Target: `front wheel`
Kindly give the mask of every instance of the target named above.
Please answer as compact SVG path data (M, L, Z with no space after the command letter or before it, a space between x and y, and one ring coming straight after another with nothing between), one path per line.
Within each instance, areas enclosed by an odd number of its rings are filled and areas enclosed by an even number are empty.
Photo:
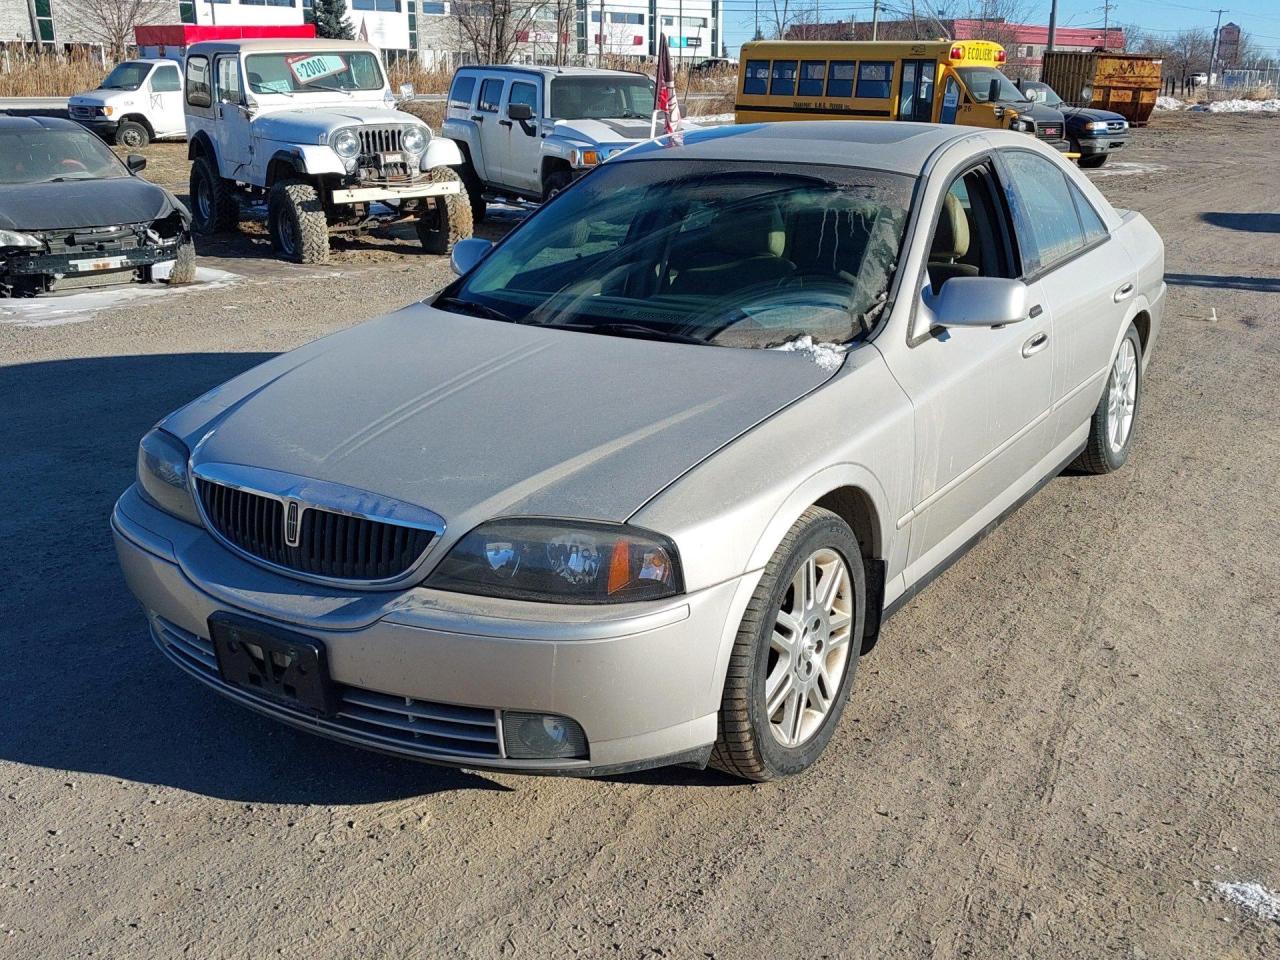
M1088 169L1098 168L1104 165L1109 155L1105 154L1082 155L1078 162L1080 167Z
M473 233L472 207L466 194L465 180L449 167L435 167L430 172L431 181L437 183L457 183L463 186L463 192L434 198L432 207L421 214L417 222L417 234L424 249L430 253L444 255L449 253L458 241L470 238Z
M1072 466L1087 473L1104 474L1117 470L1127 462L1131 448L1141 397L1142 378L1140 337L1134 325L1130 324L1113 361L1106 387L1090 422L1090 432L1085 448Z
M132 120L125 120L119 124L115 132L114 141L116 145L134 149L143 148L150 144L151 138L149 132L144 125Z
M764 781L801 772L816 762L831 738L846 703L857 666L863 630L865 606L865 576L859 545L848 525L832 512L812 506L796 521L769 562L744 614L730 659L719 716L718 737L709 763L722 771L751 780Z
M296 178L275 182L268 195L268 224L273 248L286 259L303 264L325 264L329 257L328 223L320 196L311 183Z

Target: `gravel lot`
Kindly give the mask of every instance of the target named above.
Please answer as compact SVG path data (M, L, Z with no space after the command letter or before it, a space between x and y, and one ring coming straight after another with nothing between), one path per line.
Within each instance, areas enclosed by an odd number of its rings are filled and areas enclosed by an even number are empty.
M204 250L203 266L236 274L212 284L136 298L110 310L94 299L57 314L0 313L0 610L0 956L9 957L750 957L1277 957L1280 925L1226 899L1214 883L1280 886L1280 345L1280 193L1275 162L1278 116L1158 115L1124 160L1097 172L1112 201L1144 211L1167 239L1170 302L1130 466L1110 478L1060 477L895 618L858 673L853 701L822 765L801 779L748 787L710 773L674 769L592 782L479 775L395 761L315 739L234 707L182 676L154 650L116 568L107 521L113 500L132 479L136 440L160 415L269 355L426 295L445 281L447 265L407 244L350 244L324 269L277 264L258 235ZM183 148L156 145L149 174L186 192Z

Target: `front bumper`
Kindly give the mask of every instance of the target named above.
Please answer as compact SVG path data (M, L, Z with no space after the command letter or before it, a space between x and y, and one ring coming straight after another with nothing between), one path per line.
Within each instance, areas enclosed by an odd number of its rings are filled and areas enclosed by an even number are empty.
M726 639L731 644L743 580L735 580L689 595L651 603L590 607L524 603L466 596L417 588L404 591L343 591L306 584L271 572L230 553L202 530L157 511L131 487L118 501L112 519L116 549L128 585L147 611L153 639L170 659L200 681L241 704L312 732L359 746L435 763L512 772L597 775L670 763L704 764L715 740ZM222 681L212 654L207 621L215 611L250 616L323 641L343 705L333 717L319 717L272 702ZM583 727L590 751L584 760L533 760L508 758L501 736L503 711L547 713L570 717ZM412 729L421 716L464 718L465 730L436 726L428 736Z
M462 184L457 181L436 182L432 181L425 181L416 184L394 185L356 186L332 190L332 197L335 203L363 203L387 200L404 200L420 198L459 195L462 191Z
M76 122L105 140L112 141L119 126L119 121L103 117L88 118L72 117Z
M1105 134L1097 136L1081 136L1078 141L1079 152L1084 156L1105 154L1120 151L1127 145L1128 136L1124 134Z
M169 242L155 243L127 249L109 249L90 253L82 251L68 254L16 253L9 255L3 262L2 273L11 278L38 276L80 276L131 271L147 266L176 259L182 236Z

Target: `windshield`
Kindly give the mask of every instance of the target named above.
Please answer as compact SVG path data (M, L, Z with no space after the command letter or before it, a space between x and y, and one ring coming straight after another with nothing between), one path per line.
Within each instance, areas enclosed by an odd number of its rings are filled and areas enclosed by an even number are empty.
M778 346L807 334L820 342L845 343L872 326L884 303L895 266L914 181L905 176L847 168L775 164L657 160L607 163L530 218L436 305L443 309L523 323L566 327L598 333L752 348Z
M136 62L125 62L116 66L107 76L100 85L99 89L130 90L138 90L145 80L153 65L148 63Z
M997 80L999 84L998 96L994 99L999 102L1029 102L1026 98L1008 78L997 69L986 67L963 67L957 69L973 100L980 103L989 102L989 93L992 80Z
M30 184L65 180L112 179L131 175L124 166L98 137L81 129L22 129L0 129L0 184Z
M247 57L245 62L248 87L252 92L261 94L280 93L287 94L331 91L370 91L383 89L384 83L378 59L374 54L366 51L314 52L254 54Z
M557 119L604 119L637 118L650 119L654 109L655 97L653 81L645 77L594 76L590 77L561 77L553 79L550 86L550 102L551 116Z
M1042 83L1031 82L1023 84L1023 94L1027 99L1055 107L1063 103L1061 99L1051 87Z

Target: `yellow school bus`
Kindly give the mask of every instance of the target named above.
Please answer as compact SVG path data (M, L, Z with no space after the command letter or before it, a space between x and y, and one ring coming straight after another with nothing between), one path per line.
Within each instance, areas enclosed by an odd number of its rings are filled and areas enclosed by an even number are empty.
M1024 130L1065 152L1065 122L1061 112L1028 101L1000 70L1007 57L1003 48L994 42L977 40L941 41L760 41L742 45L735 113L738 123L811 119L873 119L949 123Z

